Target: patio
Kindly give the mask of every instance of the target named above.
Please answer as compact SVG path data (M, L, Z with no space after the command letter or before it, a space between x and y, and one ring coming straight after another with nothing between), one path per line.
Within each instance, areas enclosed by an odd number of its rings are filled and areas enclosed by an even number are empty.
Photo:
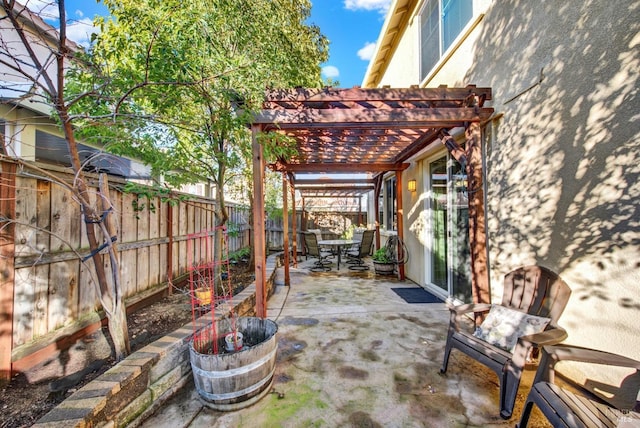
M145 427L167 426L176 427L214 426L351 426L420 427L514 426L533 378L534 369L527 370L523 378L513 418L509 421L501 420L498 411L498 380L492 372L458 352L452 353L448 375L439 375L448 320L448 311L444 303L406 303L391 288L416 288L414 283L375 275L372 269L362 273L341 269L323 273L311 273L305 267L311 260L291 269L291 288L282 285L283 268L279 268L276 292L267 302L268 317L278 322L279 345L272 393L251 407L233 412L215 412L203 406L191 381L141 425ZM550 427L535 413L530 427Z

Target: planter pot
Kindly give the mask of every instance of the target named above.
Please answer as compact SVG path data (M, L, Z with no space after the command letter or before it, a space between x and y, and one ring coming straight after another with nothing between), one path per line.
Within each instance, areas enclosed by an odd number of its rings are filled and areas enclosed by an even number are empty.
M243 346L243 334L239 331L228 333L225 337L225 350L228 352L233 352L241 350Z
M376 274L387 275L393 275L395 272L395 263L389 263L379 262L373 261L374 267Z
M277 324L271 320L252 317L240 317L235 322L237 331L242 334L243 347L240 351L226 352L226 337L231 333L228 319L216 321L218 355L211 353L212 345L211 341L192 340L189 345L190 358L195 387L204 405L217 411L230 411L245 408L258 401L270 391L273 380L277 347ZM211 328L211 323L195 334Z
M205 305L209 305L211 301L211 290L209 289L200 288L195 290L196 299L198 304L199 305L203 306Z

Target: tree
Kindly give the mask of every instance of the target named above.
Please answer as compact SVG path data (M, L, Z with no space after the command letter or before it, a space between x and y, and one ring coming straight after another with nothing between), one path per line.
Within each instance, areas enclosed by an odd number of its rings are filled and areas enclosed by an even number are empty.
M78 148L76 133L70 111L74 103L78 102L87 94L78 94L67 98L66 85L66 72L74 63L76 55L81 53L78 47L67 39L64 0L58 0L59 28L56 32L25 7L11 0L2 0L2 8L5 14L5 29L0 40L0 64L4 74L9 80L30 87L22 93L22 100L31 99L37 103L46 102L52 109L52 114L59 123L63 132L75 178L69 185L54 175L47 173L53 180L64 185L71 191L80 207L80 213L87 226L85 230L89 245L101 304L108 318L109 331L113 341L116 359L120 359L130 352L127 329L126 312L123 300L117 253L111 240L112 232L109 227L110 203L107 192L102 191L96 205L92 203ZM106 248L110 272L108 275L100 250ZM27 168L33 166L23 163Z
M76 106L80 118L83 111L109 111L103 124L125 130L138 139L126 138L112 144L111 150L144 160L174 186L185 183L212 182L216 190L218 227L226 223L225 191L228 178L242 175L251 138L247 125L253 110L260 107L266 87L321 86L320 64L327 59L327 41L316 26L306 24L312 6L308 0L195 0L190 2L145 0L105 0L112 16L101 21L102 29L92 50L91 63L100 66L99 70L87 70L80 90L99 88L93 100L86 99ZM282 139L264 138L267 153L286 153ZM144 112L145 121L140 122L137 112ZM250 189L249 178L245 186Z
M121 359L130 351L117 254L107 222L110 212L108 194L102 193L98 205L92 205L78 150L78 138L101 145L113 153L131 155L146 162L173 185L209 181L215 183L218 202L217 222L220 226L227 221L224 189L229 170L242 165L241 149L249 144L248 115L260 104L265 87L316 86L321 85L319 64L327 58L327 42L317 27L304 24L311 8L308 0L196 0L189 2L174 0L105 0L112 16L98 20L103 30L86 54L66 39L65 0L58 0L59 30L55 32L28 24L41 21L27 9L10 0L2 0L2 7L19 41L10 46L3 42L0 64L32 86L23 96L46 99L63 131L75 178L70 188L81 207L81 214L89 225L86 229L101 303L107 315L116 358ZM100 249L107 249L110 272L106 271ZM276 151L278 140L265 139L273 143Z

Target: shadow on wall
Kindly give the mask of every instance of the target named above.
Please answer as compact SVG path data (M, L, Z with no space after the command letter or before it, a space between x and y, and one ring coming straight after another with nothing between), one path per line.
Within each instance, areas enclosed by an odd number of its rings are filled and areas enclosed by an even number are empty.
M492 87L496 112L504 114L497 133L487 147L488 220L492 253L492 266L495 272L505 272L522 259L537 262L559 272L586 260L604 275L618 271L638 271L640 240L640 143L638 132L640 51L638 47L640 26L638 2L604 2L593 0L581 2L532 2L524 0L494 3L489 11L475 49L474 62L466 77L468 82ZM578 299L608 299L604 285L586 274L582 278L585 285L577 294ZM638 297L620 299L618 306L640 309Z

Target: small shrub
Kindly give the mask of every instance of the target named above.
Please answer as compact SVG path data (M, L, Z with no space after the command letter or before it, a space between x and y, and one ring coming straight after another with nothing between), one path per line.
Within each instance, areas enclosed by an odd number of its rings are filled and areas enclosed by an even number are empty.
M372 257L374 262L387 263L393 263L393 259L391 258L387 252L386 246L381 248L375 251Z

